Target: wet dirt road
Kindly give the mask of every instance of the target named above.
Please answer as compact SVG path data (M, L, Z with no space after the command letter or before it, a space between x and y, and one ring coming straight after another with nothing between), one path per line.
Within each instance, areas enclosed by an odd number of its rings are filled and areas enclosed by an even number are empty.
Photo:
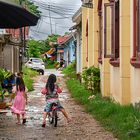
M0 140L116 140L111 133L104 130L97 121L92 118L91 116L84 112L84 109L74 101L74 99L70 97L70 94L67 89L64 80L63 75L60 74L60 72L53 70L47 70L47 71L44 76L39 76L35 78L34 89L36 89L32 92L28 93L28 104L26 109L27 113L26 115L27 121L26 125L17 125L15 124L16 120L16 116L13 116L9 110L5 111L8 113L4 114L0 114ZM72 122L68 124L67 125L66 120L60 112L59 116L60 120L58 122L58 126L59 127L55 128L47 122L47 124L46 128L42 128L41 126L42 122L42 113L44 108L45 102L45 100L44 95L41 95L40 90L45 84L47 77L50 73L55 73L58 77L59 85L63 87L63 93L61 93L60 97L61 103L65 108L69 115L72 119Z

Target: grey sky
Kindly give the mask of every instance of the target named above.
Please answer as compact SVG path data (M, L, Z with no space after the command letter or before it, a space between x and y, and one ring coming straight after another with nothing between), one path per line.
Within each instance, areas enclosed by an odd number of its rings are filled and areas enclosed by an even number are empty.
M71 27L73 25L72 20L71 18L74 13L80 8L81 4L81 0L31 0L34 1L39 7L40 11L42 11L41 15L42 14L43 15L39 21L37 26L33 27L31 27L30 37L32 37L37 40L46 39L48 34L51 34L50 21L49 15L49 11L45 9L48 9L48 5L51 5L53 8L51 12L50 11L52 26L52 33L56 33L62 35L64 35L64 33L69 31L69 27ZM61 18L59 19L54 19L56 18ZM61 16L60 14L61 12ZM69 11L71 12L68 12ZM65 18L66 17L68 18Z

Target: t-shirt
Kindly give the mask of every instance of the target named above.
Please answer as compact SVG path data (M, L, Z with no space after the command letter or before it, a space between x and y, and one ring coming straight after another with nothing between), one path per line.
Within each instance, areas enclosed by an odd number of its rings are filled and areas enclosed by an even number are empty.
M48 100L54 98L58 98L58 93L61 93L63 91L59 88L58 84L57 86L56 84L53 92L49 90L47 90L46 96L46 100Z

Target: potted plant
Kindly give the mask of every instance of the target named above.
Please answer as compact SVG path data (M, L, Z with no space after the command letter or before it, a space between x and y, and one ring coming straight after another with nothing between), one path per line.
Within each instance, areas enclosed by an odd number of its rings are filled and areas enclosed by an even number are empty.
M6 108L6 102L4 102L4 97L5 91L2 87L2 83L3 81L11 76L11 73L3 69L0 69L0 98L1 96L0 105L0 109Z

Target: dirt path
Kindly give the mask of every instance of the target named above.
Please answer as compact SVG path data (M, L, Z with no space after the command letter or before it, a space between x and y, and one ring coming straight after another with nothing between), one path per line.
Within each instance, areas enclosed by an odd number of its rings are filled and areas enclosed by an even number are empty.
M98 122L94 120L91 116L84 112L84 109L73 100L70 96L66 87L63 77L60 76L59 79L61 81L61 85L59 85L64 87L63 93L60 95L60 99L62 104L65 108L72 119L72 122L69 124L67 124L65 119L61 113L59 113L60 122L59 120L58 125L58 126L59 127L55 128L47 123L46 129L41 127L42 119L42 113L44 108L45 102L44 96L40 94L40 90L44 85L46 80L46 76L40 76L35 79L35 81L34 88L36 89L28 94L29 98L29 102L27 108L27 112L26 116L28 121L25 125L17 125L15 124L16 120L14 116L13 117L8 109L7 112L9 112L4 115L0 115L0 140L116 140L114 139L112 134L106 131L100 126Z

